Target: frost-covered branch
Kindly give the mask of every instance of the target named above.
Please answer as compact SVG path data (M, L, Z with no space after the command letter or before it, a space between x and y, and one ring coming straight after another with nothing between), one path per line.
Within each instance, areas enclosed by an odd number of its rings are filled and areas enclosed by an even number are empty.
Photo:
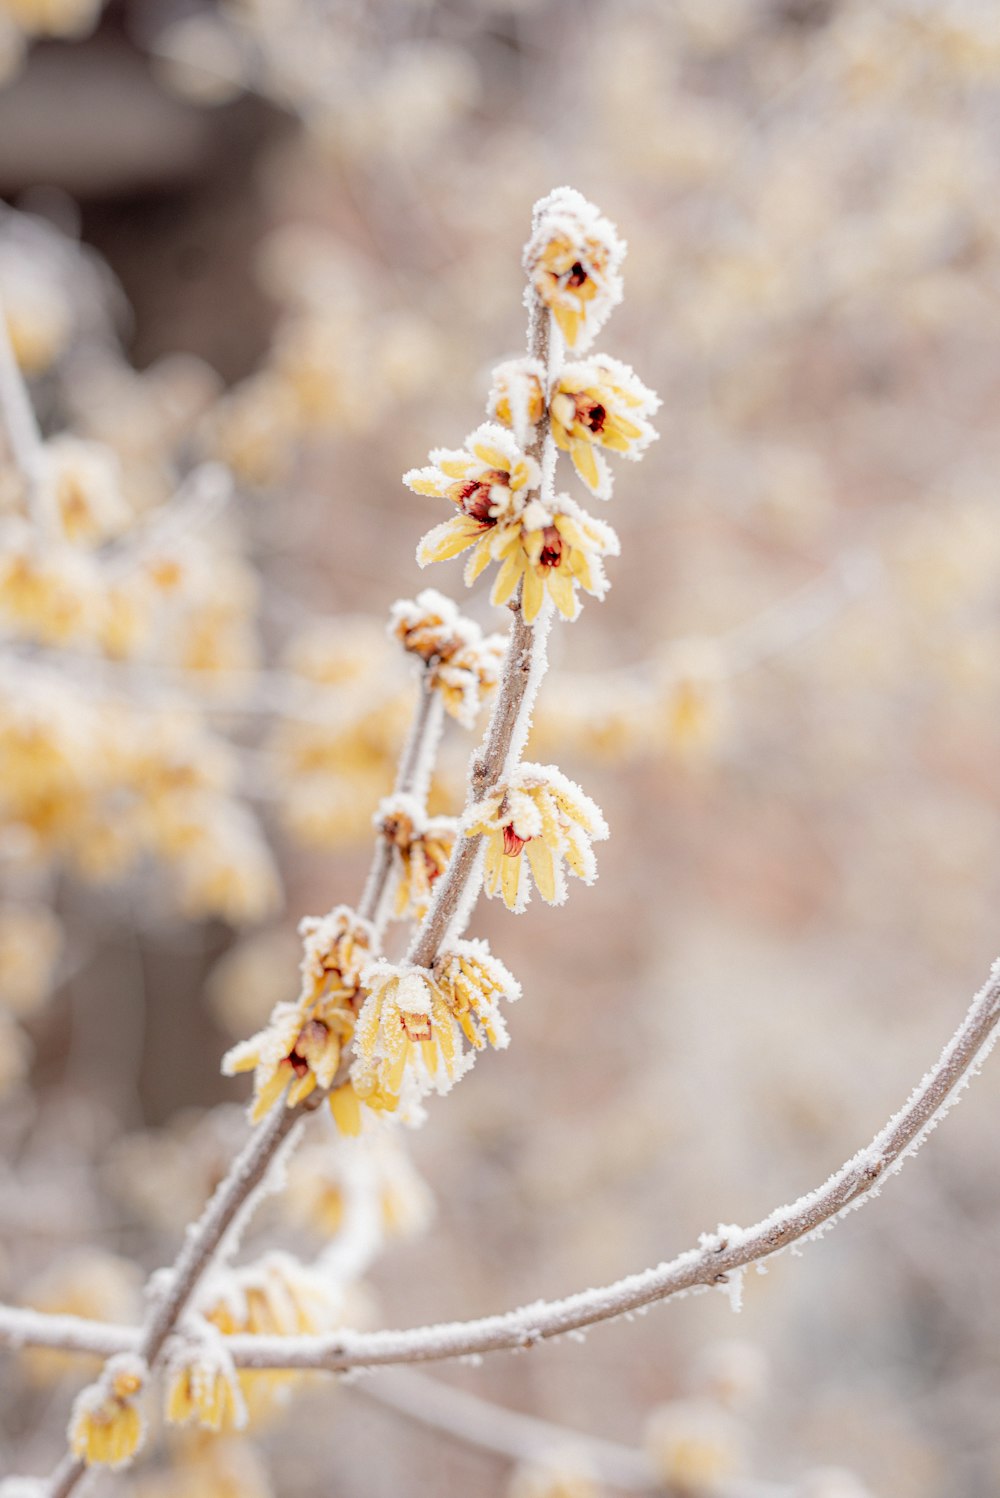
M409 735L401 755L394 788L394 796L413 796L425 802L443 722L443 698L433 687L427 668L421 673L418 702ZM384 923L382 913L391 878L393 863L393 844L388 831L382 827L378 832L371 865L357 913L360 918L371 922L378 932Z
M477 1356L488 1351L526 1348L687 1292L722 1286L732 1295L744 1270L824 1231L879 1191L882 1181L898 1171L955 1102L994 1044L1000 1012L1000 961L936 1063L876 1137L821 1186L749 1228L723 1227L703 1237L698 1247L656 1267L601 1288L481 1320L367 1334L342 1332L333 1337L286 1338L234 1337L226 1339L236 1365L245 1368L343 1371L347 1369ZM365 1392L415 1418L509 1456L535 1454L548 1427L448 1390L446 1399L423 1385L396 1382L369 1387ZM42 1346L80 1353L117 1354L139 1346L140 1332L71 1317L0 1307L0 1342L13 1347ZM175 1274L174 1304L210 1239L218 1243L226 1189L224 1182L182 1258L187 1270ZM640 1454L590 1439L600 1455L601 1468L616 1465L618 1486L641 1487ZM63 1462L48 1488L52 1496L68 1494L84 1471L81 1463ZM291 1127L292 1113L277 1111L251 1142L273 1136L277 1120ZM163 1309L142 1335L144 1347L151 1348L163 1318ZM757 1485L753 1492L781 1491Z
M342 1332L334 1336L289 1340L241 1337L232 1339L234 1360L242 1367L338 1370L474 1356L496 1350L525 1348L632 1312L680 1294L723 1286L737 1304L741 1272L796 1243L817 1236L879 1191L883 1181L900 1169L951 1106L985 1058L994 1041L1000 1013L1000 961L937 1062L868 1147L858 1152L819 1188L778 1209L750 1228L724 1227L703 1236L699 1246L653 1268L599 1288L479 1320L371 1333Z

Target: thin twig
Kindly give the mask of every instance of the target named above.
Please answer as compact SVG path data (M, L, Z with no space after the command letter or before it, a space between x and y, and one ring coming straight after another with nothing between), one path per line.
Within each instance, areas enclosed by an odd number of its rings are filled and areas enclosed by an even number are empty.
M433 759L443 720L443 699L433 686L429 672L425 669L421 675L418 701L408 738L402 753L394 787L394 795L416 796L422 803L426 800ZM379 934L384 924L383 908L394 865L392 838L385 830L380 829L377 836L372 862L357 911L361 918L373 923Z

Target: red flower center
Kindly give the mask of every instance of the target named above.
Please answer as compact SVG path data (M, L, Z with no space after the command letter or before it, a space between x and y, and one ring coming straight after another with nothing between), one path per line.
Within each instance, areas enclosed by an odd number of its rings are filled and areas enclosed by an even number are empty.
M479 479L469 480L458 486L453 492L456 500L463 512L484 525L496 525L496 518L489 513L492 503L491 490L495 485L509 486L509 475L504 472L493 470L482 475Z
M508 856L518 856L528 839L521 838L514 830L513 825L509 823L503 830L504 853Z
M558 566L562 553L562 539L559 532L554 525L546 526L543 532L543 547L539 557L539 565L549 568Z
M578 260L572 266L567 276L566 286L575 289L583 285L588 278L588 273L584 266Z
M600 433L603 429L607 415L605 406L585 399L577 399L577 420L593 433Z

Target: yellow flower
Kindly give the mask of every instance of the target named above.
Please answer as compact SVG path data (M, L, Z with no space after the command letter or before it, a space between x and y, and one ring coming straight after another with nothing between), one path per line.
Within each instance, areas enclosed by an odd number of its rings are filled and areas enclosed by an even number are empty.
M564 616L572 620L579 613L578 586L600 598L608 588L600 557L618 553L618 541L612 529L585 513L566 496L557 496L547 505L535 493L540 483L538 465L520 450L509 433L487 424L467 440L468 452L432 451L433 467L408 472L403 479L414 491L450 497L461 513L427 533L417 549L419 565L451 558L473 546L463 574L469 586L494 559L502 563L490 597L498 605L510 598L523 579L523 614L529 624L537 618L547 593Z
M451 949L437 959L434 966L435 979L469 1043L476 1049L482 1049L487 1042L496 1049L507 1047L508 1039L505 1023L498 1007L499 999L513 1001L520 997L520 985L505 966L493 955L484 939L456 941Z
M491 417L504 426L512 429L518 442L525 444L545 411L547 376L541 361L529 357L505 362L494 369L491 389L488 401L488 411Z
M421 566L457 555L499 522L521 513L530 495L540 487L541 476L537 461L522 451L510 433L498 426L486 422L466 438L464 449L435 449L430 452L430 466L406 472L402 481L415 493L450 499L460 513L424 537L416 556Z
M379 809L378 824L383 835L389 839L394 849L397 878L395 913L397 919L411 918L422 920L430 903L434 884L446 868L455 842L457 823L450 817L426 818L420 803L415 798L397 795L384 800Z
M602 454L596 449L603 448L637 460L657 435L647 419L660 405L657 396L643 385L628 366L605 355L596 355L588 360L566 365L559 376L550 403L552 435L557 446L568 453L580 478L597 497L608 498L611 491L611 475Z
M247 1414L235 1368L217 1331L213 1329L211 1339L207 1336L196 1345L182 1345L167 1361L166 1420L173 1424L185 1424L194 1421L204 1428L218 1432L224 1429L240 1429L246 1424Z
M146 1370L141 1361L130 1354L122 1354L108 1361L99 1380L82 1391L74 1403L69 1429L70 1446L74 1455L89 1465L107 1465L114 1468L126 1465L139 1447L144 1435L144 1422L135 1401L145 1382Z
M471 835L480 834L486 838L485 889L490 898L500 893L508 908L519 913L526 906L531 888L526 866L541 897L549 904L561 904L567 896L565 868L589 885L596 877L596 862L591 843L608 837L608 828L597 805L555 767L522 763L506 782L496 787L466 814L465 830Z
M371 1107L370 1098L376 1098L375 1106L385 1106L381 1099L400 1101L408 1078L410 1094L415 1097L432 1088L445 1092L468 1066L462 1052L457 1022L439 986L429 971L377 961L365 969L364 982L368 993L357 1025L357 1059L351 1072L356 1094Z
M429 685L441 694L446 711L465 727L473 727L485 694L494 689L499 680L505 643L500 635L484 636L478 624L462 616L454 602L434 589L425 589L413 600L398 600L391 611L391 628L406 650L424 661Z
M466 567L466 578L474 578L492 557L502 561L491 592L491 601L498 605L507 601L522 582L522 602L525 621L531 624L537 618L547 593L561 614L572 621L580 611L579 588L600 599L610 586L603 568L602 557L619 555L619 541L613 529L585 512L565 495L556 495L550 508L537 503L528 507L518 527L509 526L495 536L489 552L474 553Z
M254 1097L250 1118L257 1123L284 1094L287 1107L294 1107L318 1087L328 1089L333 1083L344 1049L353 1036L357 1009L360 1001L360 963L366 959L372 939L371 927L345 907L338 907L325 918L305 920L300 928L306 943L302 966L303 984L299 1000L276 1004L266 1029L230 1049L223 1058L222 1068L226 1076L254 1070Z
M559 188L537 205L534 231L525 251L524 264L531 286L553 316L569 348L582 349L590 343L622 295L620 268L626 247L609 221L590 203L573 189Z

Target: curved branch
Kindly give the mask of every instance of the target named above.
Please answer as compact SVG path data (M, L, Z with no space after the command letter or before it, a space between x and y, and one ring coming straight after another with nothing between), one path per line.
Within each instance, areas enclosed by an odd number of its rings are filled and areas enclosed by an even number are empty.
M369 1333L342 1332L331 1336L290 1339L238 1336L228 1342L237 1365L254 1368L348 1369L476 1356L495 1350L525 1348L623 1315L680 1294L733 1284L747 1267L779 1253L793 1243L815 1237L880 1190L882 1181L899 1170L948 1110L984 1060L995 1039L1000 1012L1000 960L940 1058L874 1140L818 1188L747 1229L730 1227L702 1236L699 1246L655 1267L603 1287L479 1320Z
M732 1284L731 1277L797 1243L817 1236L879 1191L882 1181L897 1172L949 1110L984 1061L996 1039L1000 1010L1000 959L939 1059L877 1136L817 1189L778 1209L749 1229L730 1227L702 1236L699 1246L653 1268L604 1287L481 1320L433 1325L407 1330L290 1338L235 1336L226 1340L238 1366L259 1369L312 1369L333 1371L474 1356L494 1350L526 1348L687 1292ZM43 1345L71 1351L120 1350L133 1346L137 1334L127 1328L0 1307L0 1344Z

